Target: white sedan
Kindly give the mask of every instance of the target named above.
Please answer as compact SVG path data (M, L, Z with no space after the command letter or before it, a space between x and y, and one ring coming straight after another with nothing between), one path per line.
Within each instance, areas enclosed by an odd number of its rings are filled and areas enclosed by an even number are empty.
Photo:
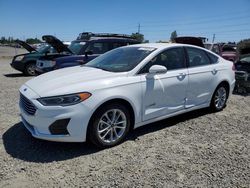
M158 44L142 44L129 46L118 48L102 55L83 66L74 67L53 71L30 80L20 88L20 107L22 122L34 137L46 140L68 142L83 142L88 140L100 147L111 147L123 141L129 131L146 124L193 110L208 107L215 111L221 111L226 105L227 100L234 87L235 82L234 69L233 63L224 59L205 49L190 45L178 44Z

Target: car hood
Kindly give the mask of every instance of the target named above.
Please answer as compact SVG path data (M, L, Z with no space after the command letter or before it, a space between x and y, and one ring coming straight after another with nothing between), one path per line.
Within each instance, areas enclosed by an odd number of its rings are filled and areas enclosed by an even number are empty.
M16 44L17 43L23 47L24 48L31 53L32 52L36 52L38 51L27 43L23 41L19 40L16 40Z
M77 67L66 68L50 72L36 77L32 79L25 83L25 85L37 93L40 97L44 97L62 95L76 93L86 91L90 92L93 90L100 89L108 87L112 87L112 84L119 83L118 79L127 75L127 73L116 73L105 71L100 69L82 66L75 66Z
M51 35L45 35L41 37L43 38L42 39L52 46L58 53L64 52L68 52L72 54L74 53L67 47L67 46L63 44L64 43L55 37Z

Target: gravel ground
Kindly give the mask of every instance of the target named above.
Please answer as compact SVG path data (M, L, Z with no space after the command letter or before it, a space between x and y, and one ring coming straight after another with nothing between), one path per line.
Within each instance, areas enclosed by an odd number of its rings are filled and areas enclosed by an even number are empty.
M132 132L126 141L118 146L104 150L98 150L92 146L84 143L56 143L34 139L23 126L18 115L18 88L32 77L26 77L14 70L9 65L10 59L5 57L0 59L0 167L0 187L126 187L250 187L250 96L232 95L227 106L223 111L216 113L211 113L206 109L189 113L145 126ZM0 46L0 53L3 51Z

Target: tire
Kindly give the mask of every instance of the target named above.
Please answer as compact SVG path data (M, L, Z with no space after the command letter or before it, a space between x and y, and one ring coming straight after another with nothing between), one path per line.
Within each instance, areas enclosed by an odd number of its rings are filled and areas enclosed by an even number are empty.
M88 139L95 145L100 148L105 148L112 147L122 142L125 138L129 130L131 124L130 119L130 114L126 107L123 105L116 103L112 103L104 106L100 109L96 111L91 119L88 129Z
M24 74L28 76L35 76L36 74L35 70L36 64L34 63L28 63L25 67Z
M220 84L216 89L214 93L210 104L210 108L213 112L217 112L222 110L226 107L226 103L228 98L229 93L228 88L225 84Z

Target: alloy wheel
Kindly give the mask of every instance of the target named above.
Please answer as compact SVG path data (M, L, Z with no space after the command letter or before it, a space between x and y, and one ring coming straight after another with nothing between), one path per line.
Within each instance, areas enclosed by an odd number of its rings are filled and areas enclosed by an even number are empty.
M28 64L27 70L28 74L32 76L36 75L35 74L35 66L36 68L35 64L30 64L29 66Z
M127 125L127 121L125 113L119 109L112 109L107 111L101 116L97 128L97 133L100 140L105 143L113 143L115 142L125 134L125 132Z
M227 98L227 92L225 88L224 87L220 87L216 92L214 102L217 109L222 109L224 106L226 102Z

